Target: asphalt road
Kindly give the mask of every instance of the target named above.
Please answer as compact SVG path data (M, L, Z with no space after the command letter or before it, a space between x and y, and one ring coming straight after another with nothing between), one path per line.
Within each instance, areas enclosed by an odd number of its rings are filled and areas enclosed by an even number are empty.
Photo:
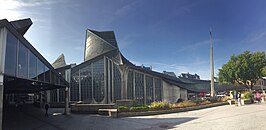
M185 130L266 130L266 102L261 104L255 104L238 107L228 105L210 108L199 110L178 113L149 116L128 117L124 118L111 118L104 116L95 115L73 114L67 115L69 116L62 115L64 109L50 109L49 117L44 117L44 110L39 109L32 106L26 106L19 108L10 107L7 109L5 109L4 116L4 129L9 130L55 130L129 130L133 129L150 130L176 129Z

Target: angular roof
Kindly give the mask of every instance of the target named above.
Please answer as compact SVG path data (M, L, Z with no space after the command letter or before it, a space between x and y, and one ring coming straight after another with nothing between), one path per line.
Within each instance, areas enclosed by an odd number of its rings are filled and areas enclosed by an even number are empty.
M13 21L10 22L17 31L22 35L24 35L33 23L32 22L30 18L26 18L28 19L24 19Z
M115 36L114 31L101 31L101 32L90 29L87 29L90 31L103 39L113 46L117 48L118 48L117 42Z
M54 62L52 65L54 68L59 68L65 66L66 66L65 58L64 54L61 54Z
M118 49L114 34L112 31L98 32L99 31L90 30L88 29L86 33L86 39L84 55L84 61L86 61L94 58L100 55L102 55L106 53L114 50L118 50Z

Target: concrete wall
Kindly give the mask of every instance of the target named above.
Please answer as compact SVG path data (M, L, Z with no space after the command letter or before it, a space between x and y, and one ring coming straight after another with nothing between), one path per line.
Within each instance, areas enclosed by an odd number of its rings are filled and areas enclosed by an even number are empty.
M169 102L173 102L173 103L177 101L178 98L179 100L181 93L180 88L174 85L172 85L164 81L163 82L163 100L165 100Z
M180 98L184 100L188 100L187 91L186 89L180 89Z

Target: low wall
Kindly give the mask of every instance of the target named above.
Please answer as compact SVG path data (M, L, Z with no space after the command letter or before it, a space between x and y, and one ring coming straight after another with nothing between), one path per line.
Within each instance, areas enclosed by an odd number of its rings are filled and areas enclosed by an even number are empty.
M115 104L71 104L70 106L71 112L76 113L91 113L95 114L99 112L97 111L100 109L110 109L115 108Z
M197 110L207 108L219 106L223 105L227 105L229 103L225 102L221 102L223 103L206 104L208 105L197 106L189 107L181 108L166 110L153 111L139 112L120 112L116 115L119 117L124 117L139 116L146 116L151 115L166 114L180 112L190 111L193 110Z
M125 106L130 107L134 105L135 101L133 100L116 100L116 106Z

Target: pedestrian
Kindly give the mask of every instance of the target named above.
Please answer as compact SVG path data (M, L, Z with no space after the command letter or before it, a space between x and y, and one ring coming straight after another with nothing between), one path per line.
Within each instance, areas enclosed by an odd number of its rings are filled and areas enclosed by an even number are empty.
M261 94L258 92L256 92L256 99L259 105L260 102L261 104Z
M48 115L49 104L47 102L45 105L45 109L46 111L45 116L49 116Z
M239 92L238 97L238 106L241 106L242 105L241 100L241 92Z
M233 97L235 105L237 106L236 102L238 101L237 98L238 100L237 96L237 92L235 90L233 93Z

